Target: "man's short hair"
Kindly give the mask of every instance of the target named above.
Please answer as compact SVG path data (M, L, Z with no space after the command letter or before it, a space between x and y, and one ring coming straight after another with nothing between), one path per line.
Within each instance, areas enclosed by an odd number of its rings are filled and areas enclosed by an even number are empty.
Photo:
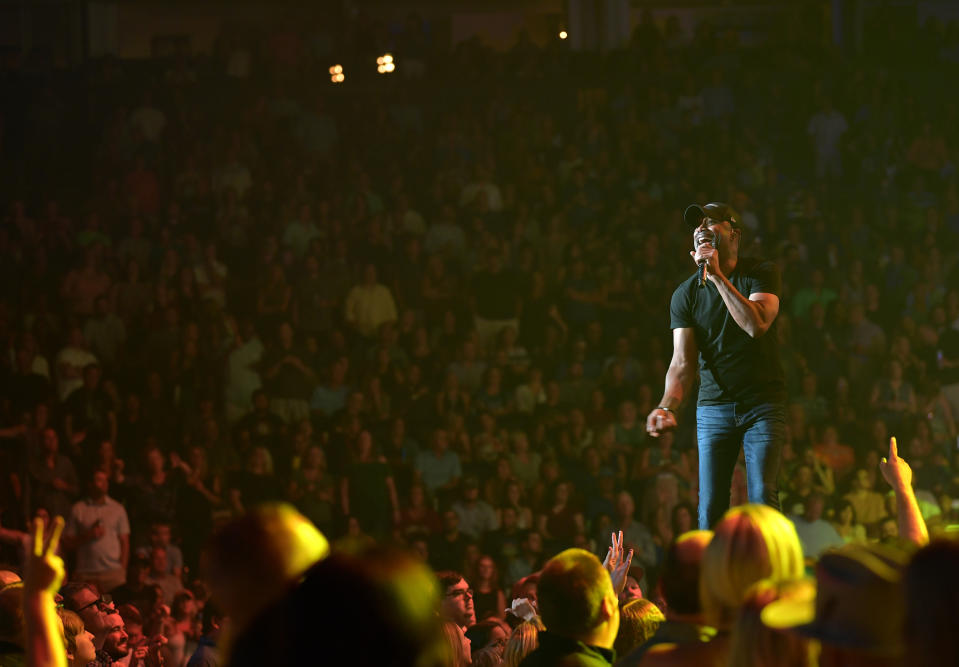
M603 599L612 592L609 575L595 556L585 550L572 548L565 550L547 562L540 575L537 593L539 611L545 625L550 632L567 637L578 637L593 630L601 623L600 612Z
M436 573L436 576L439 582L441 594L444 594L451 587L455 585L466 578L461 573L450 570L444 570Z
M79 610L76 608L75 599L78 593L84 590L88 590L98 597L100 594L95 585L84 582L70 582L61 587L60 594L63 600L63 604L66 609L76 612Z
M209 598L204 605L201 614L202 628L201 632L205 635L212 633L217 627L221 626L225 615L215 600Z
M124 604L119 606L117 611L126 625L143 625L143 618L139 609L132 604Z

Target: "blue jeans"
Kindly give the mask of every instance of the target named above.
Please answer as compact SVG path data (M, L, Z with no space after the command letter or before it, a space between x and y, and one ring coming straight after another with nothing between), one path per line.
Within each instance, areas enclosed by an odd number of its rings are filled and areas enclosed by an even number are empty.
M710 529L729 507L732 476L741 445L745 455L748 497L750 503L763 503L779 510L778 479L782 448L785 438L786 413L784 404L765 403L745 410L733 403L718 405L702 405L697 407L697 432L699 459L699 498L698 519L700 529Z

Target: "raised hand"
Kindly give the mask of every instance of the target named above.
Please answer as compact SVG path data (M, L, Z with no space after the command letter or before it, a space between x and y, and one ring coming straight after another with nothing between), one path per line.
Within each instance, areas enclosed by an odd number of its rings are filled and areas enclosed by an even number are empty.
M53 595L58 591L65 575L65 570L63 561L57 554L60 539L64 526L64 520L58 516L53 521L49 529L45 531L44 522L38 518L34 520L31 529L31 543L30 554L27 559L24 572L24 588L26 593L36 593L47 592Z
M630 549L624 558L623 535L622 531L611 533L611 545L603 564L604 568L609 572L613 588L617 596L625 589L626 580L633 556L633 549Z
M897 511L897 522L900 536L920 546L927 544L929 540L928 529L922 514L912 486L913 474L911 468L906 461L898 457L896 438L892 437L890 441L888 458L883 458L880 463L880 469L883 476L893 489L895 494Z
M611 535L611 546L609 547L607 555L603 563L603 567L611 574L621 559L623 548L622 546L623 536L622 530L617 533L613 532Z
M884 478L891 487L895 490L909 489L912 485L913 474L910 466L905 460L898 457L897 444L896 437L891 437L889 445L889 453L888 458L883 458L880 463L880 470Z
M612 586L617 598L625 588L626 582L631 565L634 553L632 548L626 554L625 558L621 558L621 560L610 574Z
M56 554L64 524L63 518L57 516L48 527L37 517L30 527L30 542L24 570L23 585L23 613L26 643L26 664L48 667L67 667L66 655L63 644L62 627L56 613L55 596L65 576L63 560Z

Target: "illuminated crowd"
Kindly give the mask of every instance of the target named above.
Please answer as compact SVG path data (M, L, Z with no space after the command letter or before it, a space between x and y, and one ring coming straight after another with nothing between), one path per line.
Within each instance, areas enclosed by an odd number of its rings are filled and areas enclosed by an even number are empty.
M412 580L438 572L446 632L459 664L515 665L533 649L550 614L537 608L537 587L545 575L552 605L566 598L558 573L600 567L573 547L606 559L622 619L616 652L621 658L684 614L720 637L707 658L693 652L684 665L731 656L744 666L766 649L809 659L807 641L761 629L762 607L803 594L803 570L867 562L903 571L900 545L946 534L959 519L959 259L959 109L945 81L956 74L957 30L931 22L913 34L870 28L860 58L835 53L802 21L782 26L761 44L741 44L732 31L642 21L626 50L606 55L571 52L564 40L541 48L522 35L511 50L496 53L474 39L442 52L413 18L399 31L349 43L356 53L390 53L388 74L354 86L350 59L338 66L323 38L285 29L263 39L225 30L211 58L158 58L145 62L93 61L78 73L10 73L20 94L0 104L0 344L0 472L0 567L19 573L31 558L31 518L66 520L60 547L68 578L58 597L71 663L128 661L179 666L214 653L220 625L243 604L211 596L253 576L235 560L289 510L205 548L217 528L233 526L265 503L287 502L310 521L294 533L314 559L332 553L306 585L379 580L371 563L395 559ZM723 520L745 522L787 554L779 564L759 564L724 591L697 589L699 568L724 566L701 533L684 547L676 538L696 528L697 470L694 405L684 406L676 433L648 439L645 418L659 400L672 345L667 310L672 290L695 270L680 212L691 202L728 201L741 215L748 251L777 261L784 283L777 328L789 393L789 421L781 477L783 515L756 508ZM883 479L882 458L907 462L915 491ZM744 467L738 464L731 490L732 505L746 502ZM276 621L269 629L307 641L309 629ZM733 523L716 532L737 553ZM248 636L234 663L258 655ZM889 57L890 46L913 54L905 63ZM4 615L0 641L16 644ZM902 459L889 455L893 435Z

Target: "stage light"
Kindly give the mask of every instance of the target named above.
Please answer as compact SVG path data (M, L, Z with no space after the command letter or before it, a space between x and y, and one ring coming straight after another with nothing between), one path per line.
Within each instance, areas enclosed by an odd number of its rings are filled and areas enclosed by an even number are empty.
M331 76L331 82L336 83L343 83L345 77L342 65L337 64L330 67L329 72Z
M382 74L391 73L395 70L395 65L393 56L388 53L381 56L376 59L378 73Z
M563 30L561 30L558 35L561 40L563 40L567 39L568 35L567 31Z

